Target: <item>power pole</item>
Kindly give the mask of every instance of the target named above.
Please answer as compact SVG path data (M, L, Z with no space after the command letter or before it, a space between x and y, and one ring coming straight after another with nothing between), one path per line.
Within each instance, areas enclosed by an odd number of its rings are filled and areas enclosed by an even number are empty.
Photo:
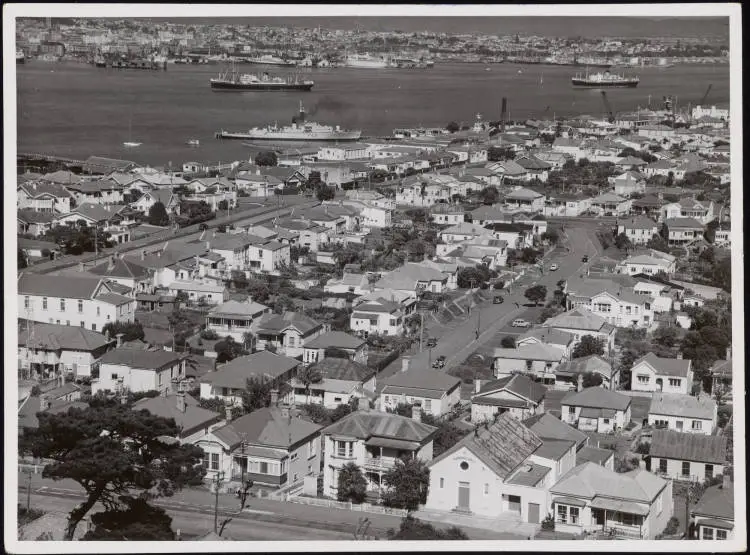
M27 494L26 509L27 513L28 513L30 509L31 493L31 488L32 474L31 470L27 470L28 479L27 488Z
M423 333L424 329L423 324L423 316L424 312L420 311L420 336L419 340L420 348L420 352L422 352L423 348Z
M224 471L218 471L215 480L216 485L215 490L215 496L214 519L214 532L218 534L218 514L219 494L219 490L220 484L223 479L224 475Z

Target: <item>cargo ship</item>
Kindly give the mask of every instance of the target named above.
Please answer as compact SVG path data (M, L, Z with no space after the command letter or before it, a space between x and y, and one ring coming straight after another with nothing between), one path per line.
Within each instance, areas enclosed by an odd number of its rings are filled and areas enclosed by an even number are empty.
M296 66L296 61L286 60L275 56L269 55L263 55L259 57L246 57L242 59L246 62L249 63L265 65L290 66Z
M622 75L613 74L608 71L601 73L589 74L588 72L583 76L579 74L571 79L573 86L580 87L602 88L605 87L624 87L635 88L639 83L639 77L626 77Z
M276 124L253 128L245 132L229 132L222 130L215 134L216 138L223 139L259 140L266 141L270 140L281 141L355 141L361 138L361 130L348 130L342 129L338 126L330 126L306 121L305 110L300 101L299 113L292 121L291 125L280 127Z
M234 69L231 71L226 71L217 78L210 79L210 85L213 90L218 91L310 91L314 85L314 81L310 80L302 80L297 76L290 75L285 78L275 76L271 76L266 72L259 74L240 74Z
M389 60L385 58L377 57L366 54L353 54L346 57L344 61L344 66L350 68L373 69L380 69L389 67Z

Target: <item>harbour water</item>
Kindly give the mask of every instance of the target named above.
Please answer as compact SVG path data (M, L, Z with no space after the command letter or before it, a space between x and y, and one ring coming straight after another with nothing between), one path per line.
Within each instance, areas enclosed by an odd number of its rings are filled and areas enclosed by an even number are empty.
M216 140L213 134L220 129L238 131L270 123L289 124L302 99L308 112L308 119L352 129L361 129L366 136L390 135L395 127L444 126L451 121L472 125L478 112L486 119L499 119L501 98L508 97L509 119L548 118L584 113L600 116L605 111L599 91L572 88L570 79L580 68L558 66L502 64L436 64L434 68L417 70L381 69L376 70L340 68L304 70L303 76L316 82L311 92L262 92L220 93L212 91L208 81L224 68L220 65L191 66L170 64L166 72L104 69L80 63L47 63L35 60L17 67L18 151L39 152L79 159L94 155L128 159L144 164L179 167L186 161L222 162L248 158L249 148L238 142ZM729 65L679 65L668 68L637 68L617 71L641 77L638 88L609 90L607 96L614 111L621 112L647 106L660 107L664 96L677 96L678 108L699 103L709 84L713 84L706 104L729 104ZM245 65L239 67L244 72L268 70L272 74L288 74L288 69ZM139 148L127 149L121 145L127 141L143 143ZM198 148L185 145L188 138L201 140Z

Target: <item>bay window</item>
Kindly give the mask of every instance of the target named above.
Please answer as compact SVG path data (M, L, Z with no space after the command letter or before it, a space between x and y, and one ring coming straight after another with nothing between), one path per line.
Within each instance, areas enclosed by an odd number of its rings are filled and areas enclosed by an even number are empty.
M564 505L557 505L557 522L564 524L568 523L567 522L567 511L568 507Z

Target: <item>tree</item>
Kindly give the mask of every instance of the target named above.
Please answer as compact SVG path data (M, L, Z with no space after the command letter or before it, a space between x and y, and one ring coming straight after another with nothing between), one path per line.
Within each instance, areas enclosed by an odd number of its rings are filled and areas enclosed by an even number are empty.
M122 341L127 341L144 340L145 334L142 324L139 322L132 322L116 321L105 324L101 333L106 335L108 333L111 338L115 338L118 334L123 333Z
M316 194L316 198L320 201L332 200L335 196L335 190L331 187L325 184L321 184L317 189Z
M171 528L172 519L163 508L151 506L145 499L126 496L121 496L120 500L127 508L103 511L92 515L91 520L95 527L84 535L82 539L89 541L102 541L106 540L115 541L173 541L176 537Z
M300 369L297 374L297 378L303 385L305 389L307 397L307 401L309 404L310 385L321 382L323 378L323 374L317 365L309 365Z
M583 388L595 387L599 386L603 383L603 379L601 375L596 373L590 372L581 373L582 377L582 384ZM577 383L577 375L575 380Z
M658 344L670 348L676 344L679 334L676 328L662 324L653 333L653 340Z
M497 188L493 186L488 186L490 187L486 187L480 191L479 195L484 205L491 205L497 202L499 195Z
M162 436L177 437L179 430L174 420L152 415L146 410L135 411L115 400L94 400L86 409L72 408L66 413L38 413L38 429L25 428L19 444L19 452L52 461L43 469L43 477L56 480L73 479L83 487L86 493L86 500L71 511L65 535L71 541L78 524L97 503L101 503L108 512L122 507L121 497L140 489L145 496L169 496L182 487L201 483L205 473L201 463L204 451L197 446L161 441Z
M164 203L158 201L150 207L149 212L147 217L147 221L150 225L159 226L166 226L169 222L169 216L166 209Z
M512 336L506 336L502 338L501 343L501 347L505 348L514 349L516 346L516 342L514 337Z
M446 529L437 529L431 524L417 519L410 515L408 515L402 519L400 526L399 531L390 530L388 535L390 540L469 540L469 538L463 530L456 526L452 526Z
M27 267L28 265L28 260L26 254L23 250L19 249L18 248L17 255L17 265L18 269L23 269Z
M604 340L601 338L595 337L591 335L584 335L574 349L572 355L572 359L580 358L592 355L604 355Z
M422 413L422 422L429 425L437 427L438 429L433 437L433 457L437 457L454 446L467 435L467 432L460 429L452 422L444 419L438 419L430 413Z
M261 151L256 155L255 160L255 164L259 166L269 167L270 166L277 166L278 162L277 154L273 151Z
M367 482L358 465L352 462L343 466L338 474L337 501L348 501L359 504L366 500Z
M446 126L446 130L450 132L451 133L455 133L460 130L459 124L454 121L450 121Z
M537 285L530 287L524 292L524 296L530 301L537 305L543 303L546 298L547 294L547 290L546 286L540 285Z
M246 381L246 389L241 393L243 408L245 413L249 413L260 408L264 408L270 406L271 402L271 393L273 386L272 381L262 378L248 378Z
M559 234L554 230L549 230L541 234L541 239L550 243L551 244L556 245L559 240Z
M664 252L668 251L669 247L667 242L661 234L655 233L647 243L646 246L651 249L658 250Z
M614 240L615 246L620 250L626 250L632 248L632 243L624 232L616 236Z
M226 338L216 343L213 350L217 353L216 363L221 364L232 360L240 356L246 355L249 353L244 349L242 344L235 341L232 336L227 336Z
M417 510L419 505L426 502L429 485L429 478L430 470L423 461L417 458L405 458L396 461L394 467L382 476L383 484L388 488L383 495L383 504L390 507L412 510Z

